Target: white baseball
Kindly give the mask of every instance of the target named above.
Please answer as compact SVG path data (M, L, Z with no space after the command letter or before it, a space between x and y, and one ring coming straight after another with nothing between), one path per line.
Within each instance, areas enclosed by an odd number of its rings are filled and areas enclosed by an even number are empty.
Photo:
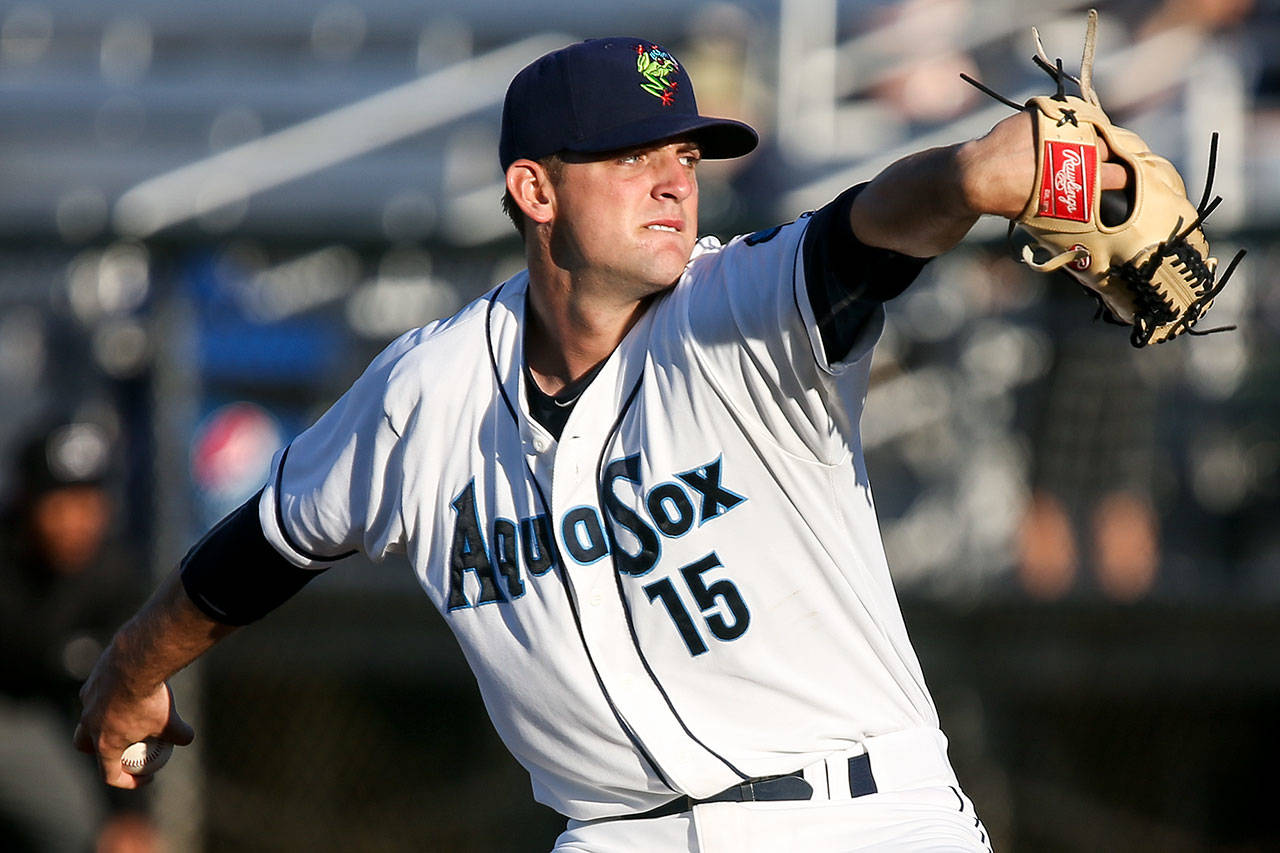
M124 750L121 759L121 764L124 770L132 775L138 776L154 774L165 765L173 751L173 744L154 738L149 738L143 741L133 743Z

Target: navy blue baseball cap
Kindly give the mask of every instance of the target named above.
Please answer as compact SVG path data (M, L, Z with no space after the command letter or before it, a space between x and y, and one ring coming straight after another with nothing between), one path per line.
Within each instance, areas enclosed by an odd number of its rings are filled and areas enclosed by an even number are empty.
M547 54L523 69L510 83L504 104L500 144L500 160L503 171L518 158L537 159L560 152L593 154L654 142L685 134L698 143L704 157L715 159L735 158L751 152L759 141L753 128L739 121L699 115L689 75L673 56L654 42L639 38L614 37L584 41Z

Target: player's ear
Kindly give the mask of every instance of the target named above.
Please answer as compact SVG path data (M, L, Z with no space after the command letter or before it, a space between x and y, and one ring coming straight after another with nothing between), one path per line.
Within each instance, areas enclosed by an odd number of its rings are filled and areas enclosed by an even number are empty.
M554 211L554 190L550 176L545 168L536 161L525 159L518 159L507 168L506 181L507 190L524 215L535 223L545 223L552 219Z

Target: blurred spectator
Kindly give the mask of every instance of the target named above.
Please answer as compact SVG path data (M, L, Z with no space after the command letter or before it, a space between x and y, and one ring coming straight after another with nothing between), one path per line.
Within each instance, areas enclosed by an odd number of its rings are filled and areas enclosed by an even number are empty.
M1156 584L1161 555L1159 526L1150 489L1154 480L1156 403L1154 389L1138 374L1132 353L1111 327L1098 326L1071 331L1058 330L1059 348L1043 393L1047 398L1037 415L1039 423L1033 430L1037 452L1033 475L1033 493L1022 524L1019 539L1018 577L1025 591L1035 598L1050 600L1063 597L1073 590L1099 592L1113 600L1132 601L1146 596Z
M156 834L138 796L124 798L99 784L92 760L72 749L71 734L78 709L77 689L111 634L143 598L142 572L111 537L113 506L106 482L111 468L111 445L104 431L93 423L64 423L39 431L23 443L15 462L15 485L0 528L0 767L0 850L43 853L149 851L157 849Z
M873 87L874 94L884 104L891 107L908 123L928 125L952 119L966 112L978 98L974 89L963 82L959 75L981 76L974 59L961 47L965 28L976 13L969 0L908 0L882 9L880 26L895 35L885 43L885 64L893 70L880 78Z
M1137 33L1139 39L1146 39L1166 30L1182 27L1189 27L1209 32L1236 27L1254 12L1255 0L1164 0L1144 21Z
M1114 71L1107 75L1106 89L1101 93L1112 119L1127 123L1130 112L1148 112L1161 107L1167 109L1170 102L1181 96L1189 76L1194 73L1197 64L1212 48L1215 37L1240 30L1251 17L1256 17L1255 0L1162 0L1147 14L1134 23L1130 49L1116 55L1118 63ZM1238 53L1244 49L1242 43L1220 49ZM1170 56L1179 58L1176 62L1167 61Z

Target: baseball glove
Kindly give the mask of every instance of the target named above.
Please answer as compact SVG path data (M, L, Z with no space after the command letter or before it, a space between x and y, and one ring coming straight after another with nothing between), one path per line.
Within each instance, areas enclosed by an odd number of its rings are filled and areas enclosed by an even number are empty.
M1216 284L1217 258L1212 258L1201 225L1222 199L1210 199L1218 139L1213 136L1205 191L1199 205L1190 204L1182 177L1168 160L1153 153L1137 134L1114 125L1102 109L1091 82L1097 22L1096 10L1090 10L1079 79L1066 73L1060 59L1051 64L1033 27L1038 54L1032 59L1055 80L1057 91L1053 95L1034 97L1021 106L963 74L964 79L1012 108L1031 112L1035 127L1037 161L1035 190L1023 212L1010 225L1010 239L1021 259L1037 271L1065 270L1097 298L1100 317L1131 327L1130 342L1137 348L1166 341L1183 333L1206 334L1235 327L1202 331L1194 328L1226 283L1245 252L1240 250ZM1130 180L1126 190L1101 191L1100 175L1102 139L1110 153L1108 159L1126 166ZM1081 97L1065 94L1067 80L1077 84Z

